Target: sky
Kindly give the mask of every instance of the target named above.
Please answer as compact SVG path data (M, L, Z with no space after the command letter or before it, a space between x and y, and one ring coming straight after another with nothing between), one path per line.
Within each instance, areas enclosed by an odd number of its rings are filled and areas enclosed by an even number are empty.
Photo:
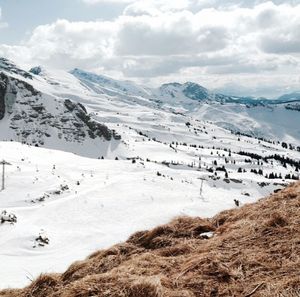
M120 79L128 79L152 86L175 81L179 82L194 81L208 88L229 94L240 95L262 96L273 98L282 94L300 91L300 0L275 0L271 1L257 0L80 0L0 0L0 56L10 59L24 68L40 65L49 68L69 70L78 68Z

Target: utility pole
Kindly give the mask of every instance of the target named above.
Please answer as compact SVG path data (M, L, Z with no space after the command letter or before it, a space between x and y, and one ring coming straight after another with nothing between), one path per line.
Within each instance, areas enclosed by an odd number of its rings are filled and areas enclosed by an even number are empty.
M200 193L200 197L203 201L204 200L203 193L203 185L205 178L200 178L201 180Z
M1 190L3 191L5 188L5 165L12 165L4 160L0 162L0 165L4 166L1 168L3 168L2 171L2 186Z

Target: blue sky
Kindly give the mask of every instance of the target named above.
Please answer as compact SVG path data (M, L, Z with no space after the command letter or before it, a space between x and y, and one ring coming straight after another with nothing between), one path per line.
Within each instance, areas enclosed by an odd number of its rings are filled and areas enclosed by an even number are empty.
M2 21L7 23L10 25L1 31L0 39L0 43L15 44L26 38L26 34L30 34L33 29L39 25L55 22L58 19L67 19L71 21L88 21L100 19L112 19L121 14L126 4L122 3L110 3L108 2L95 5L88 5L80 0L10 0L0 0L0 6L2 10Z
M6 57L25 68L38 65L50 68L69 70L76 67L117 78L134 80L143 84L156 85L172 81L194 81L212 89L232 94L274 97L300 90L300 0L116 0L0 0L0 56Z

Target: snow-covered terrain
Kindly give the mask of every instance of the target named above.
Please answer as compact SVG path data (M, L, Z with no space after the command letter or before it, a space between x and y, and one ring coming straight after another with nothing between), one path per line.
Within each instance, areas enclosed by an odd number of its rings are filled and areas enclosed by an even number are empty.
M4 268L0 272L0 288L25 286L32 278L43 272L62 271L73 261L83 258L93 251L124 240L133 232L161 224L178 215L211 216L224 209L254 201L298 178L300 167L300 115L298 110L286 108L286 103L274 104L247 104L218 99L205 89L189 84L184 86L179 84L165 85L159 89L142 87L128 81L124 82L92 74L76 69L69 73L61 71L51 71L38 67L27 73L5 59L0 61L0 157L13 165L6 165L6 189L0 193L0 261ZM196 87L195 98L191 98L190 92ZM199 100L199 96L206 95L207 99Z

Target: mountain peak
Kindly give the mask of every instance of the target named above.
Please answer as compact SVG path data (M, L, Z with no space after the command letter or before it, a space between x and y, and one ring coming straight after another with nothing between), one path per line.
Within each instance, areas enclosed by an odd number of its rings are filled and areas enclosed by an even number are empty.
M172 83L168 83L162 84L160 88L166 88L173 87L178 88L182 87L182 84L177 82L170 82Z
M192 82L188 82L184 84L184 88L183 92L185 96L191 99L198 100L204 100L209 98L209 93L207 89L196 83Z
M285 94L279 97L277 100L282 101L299 101L300 99L300 91L296 92L290 93L289 94Z
M204 89L207 89L198 83L190 81L188 81L184 83L184 86L189 87L195 87Z

